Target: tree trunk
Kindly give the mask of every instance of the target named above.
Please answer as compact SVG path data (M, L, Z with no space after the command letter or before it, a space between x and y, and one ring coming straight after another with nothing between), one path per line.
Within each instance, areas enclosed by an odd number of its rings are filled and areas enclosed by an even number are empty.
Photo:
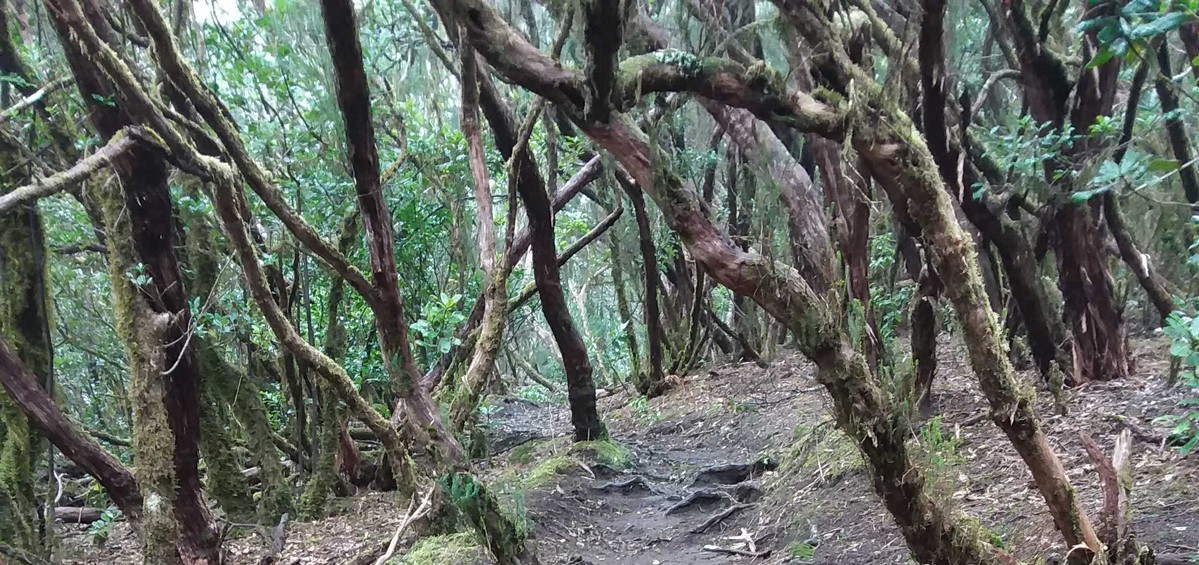
M801 167L774 133L745 110L731 109L710 101L701 101L705 108L727 132L749 164L765 168L765 178L777 184L780 200L785 211L793 246L797 249L796 263L801 274L816 291L823 292L830 288L833 272L834 258L820 195L815 189L808 172Z
M370 261L372 279L376 296L372 303L383 361L398 400L392 421L402 424L406 436L417 445L428 445L436 454L435 460L442 465L462 461L464 456L454 436L445 429L439 411L426 388L420 385L422 376L415 364L408 339L402 298L399 292L391 217L383 196L374 129L371 119L371 103L354 8L351 0L321 0L326 40L333 62L337 100L343 118L350 163ZM414 484L406 484L403 477L397 477L404 493L414 489Z
M821 137L809 134L807 141L819 170L828 197L835 205L837 221L836 228L839 249L846 274L849 298L858 301L865 316L863 349L868 363L873 371L877 369L884 346L882 342L870 297L869 264L870 206L869 181L862 173L845 171L839 144Z
M659 308L659 279L657 257L651 226L641 189L627 179L617 173L616 179L630 200L638 230L639 243L642 261L644 290L643 311L645 323L648 354L648 365L643 372L635 375L635 386L640 393L651 398L665 393L668 389L663 367L664 359L663 343L664 335Z
M356 443L350 439L347 431L345 410L337 400L335 391L322 379L317 386L319 415L316 459L313 464L313 471L301 497L300 509L306 517L313 519L324 516L328 500L338 482L338 469L342 470L353 484L358 478L359 454ZM342 311L345 289L345 281L334 276L325 302L327 327L324 335L323 352L334 361L340 361L346 356L348 348L348 338L345 326L342 321ZM343 218L337 249L344 255L350 253L359 236L357 216L351 213Z
M486 78L480 89L480 103L501 154L514 161L514 170L517 175L516 188L525 206L531 238L533 269L543 314L553 334L563 361L575 441L585 441L605 438L607 434L596 409L594 384L591 365L586 347L574 325L563 293L554 238L554 215L552 203L537 165L529 151L520 151L513 160L512 153L517 147L518 126L510 110Z
M450 430L462 437L474 419L478 405L483 396L485 386L493 371L501 345L508 314L507 293L507 270L496 266L496 234L492 204L492 195L479 119L479 78L475 53L467 45L460 49L462 87L460 127L467 142L469 163L472 174L478 231L479 261L483 271L484 317L471 361L449 410ZM472 450L478 452L478 446L471 445Z
M1170 62L1168 46L1164 41L1157 51L1158 72L1154 81L1155 90L1161 105L1162 114L1168 116L1165 120L1166 133L1172 152L1180 167L1179 176L1186 199L1194 207L1199 205L1199 183L1192 160L1192 152L1184 123L1180 116L1176 115L1179 108L1179 99L1176 91L1177 85L1171 82L1172 70ZM1194 23L1188 23L1181 26L1180 31L1184 38L1189 34L1194 35ZM1191 64L1192 71L1199 77L1199 66ZM1197 45L1193 57L1199 57L1199 45ZM1187 52L1191 52L1191 44L1187 43Z
M50 335L47 289L46 241L41 215L34 202L0 214L0 334L11 341L21 361L43 386L52 392L53 350ZM0 393L0 517L0 543L34 555L43 554L44 524L39 524L39 499L34 484L37 462L45 453L45 445L13 399ZM0 184L19 187L22 183L15 172L22 167L11 153L0 154L0 174ZM6 23L0 20L0 33L10 33ZM1 104L7 108L10 102L6 99Z
M118 324L131 358L134 397L134 445L139 479L148 496L144 542L148 554L189 563L219 563L219 541L212 517L203 499L198 468L201 392L194 340L188 339L191 320L187 298L174 251L176 232L167 180L167 168L161 156L141 147L115 159L113 165L124 191L103 197L104 212ZM102 7L90 0L82 7L74 0L46 0L81 94L89 106L91 123L102 136L110 136L133 122L124 109L97 103L114 95L113 88L81 46L89 42L115 44ZM129 281L134 265L141 263L150 282L137 290ZM166 453L173 453L172 463L162 462ZM169 518L162 510L174 511Z
M618 232L614 231L609 234L608 240L610 247L610 270L620 321L623 327L624 339L628 349L631 369L631 375L635 377L641 374L641 361L632 312L630 307L625 284L623 266L623 254L621 253L620 238ZM620 193L616 190L614 193L619 205Z
M1073 379L1076 383L1125 377L1129 371L1129 353L1124 319L1118 305L1107 265L1099 203L1090 202L1079 205L1070 202L1070 195L1078 189L1070 174L1060 175L1066 180L1056 182L1060 168L1052 160L1044 162L1046 179L1058 189L1052 227L1059 274L1059 286L1064 299L1066 316L1073 335ZM1076 132L1088 132L1098 116L1111 114L1122 58L1115 58L1093 69L1083 69L1074 85L1066 75L1066 67L1037 37L1022 0L1016 0L1005 11L1007 24L1015 45L1030 113L1038 121L1059 129L1068 121ZM1102 142L1099 138L1084 137L1073 144L1065 156L1074 170L1085 167ZM1089 58L1095 47L1094 31L1083 36L1084 56ZM1110 6L1088 12L1088 19L1110 15ZM1079 93L1069 108L1074 91Z

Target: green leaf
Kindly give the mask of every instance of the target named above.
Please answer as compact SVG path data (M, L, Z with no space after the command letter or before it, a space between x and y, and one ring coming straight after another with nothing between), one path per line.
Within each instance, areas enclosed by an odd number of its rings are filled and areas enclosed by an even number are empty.
M1100 29L1107 26L1113 30L1115 26L1111 26L1115 18L1112 16L1105 16L1084 21L1075 27L1075 32L1080 33Z
M1098 52L1092 60L1088 63L1087 68L1095 68L1104 64L1113 58L1116 54L1114 50L1110 47L1105 46Z
M1071 195L1071 202L1074 204L1083 204L1085 203L1095 196L1103 194L1110 191L1113 185L1106 185L1098 188L1076 192Z
M982 196L986 193L986 185L982 183L976 183L971 187L974 189L972 193L972 200L981 200Z
M1147 171L1158 173L1166 173L1175 171L1179 168L1179 164L1177 160L1171 159L1164 159L1161 158L1150 161L1147 167Z
M1137 25L1126 35L1131 39L1142 39L1167 33L1177 28L1188 19L1188 15L1181 12L1170 12L1160 17L1155 20Z

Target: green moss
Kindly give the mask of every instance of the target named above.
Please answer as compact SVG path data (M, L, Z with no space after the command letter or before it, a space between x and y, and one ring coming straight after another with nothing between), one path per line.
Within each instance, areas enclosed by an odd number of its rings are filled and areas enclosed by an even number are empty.
M46 298L46 246L41 216L35 208L21 207L0 217L0 332L30 371L42 380L49 371L51 355L49 302ZM0 517L0 543L37 555L41 553L36 524L37 503L34 486L34 462L40 453L44 453L44 442L33 433L26 418L0 389ZM17 186L22 184L23 178L2 178L0 185ZM7 158L0 160L0 172L12 170L12 165Z
M569 450L570 454L582 456L594 462L603 464L614 469L621 470L628 468L631 464L631 453L628 448L611 440L598 440L594 441L574 443Z
M238 520L244 520L252 518L254 510L247 479L240 471L241 465L227 427L230 420L228 410L211 395L207 395L202 406L200 444L206 469L205 482L206 492L217 502L227 515Z
M313 472L304 486L300 504L301 515L308 519L318 518L324 515L333 488L337 480L336 455L339 445L339 413L331 400L332 392L321 382L319 398L320 404L318 428L318 454Z
M515 482L525 489L532 489L544 485L560 474L564 474L570 468L578 465L577 460L565 455L560 455L544 460L526 472L520 474L520 479Z
M794 559L805 560L809 560L813 558L815 554L815 547L807 543L793 542L786 549L788 555Z
M781 472L785 474L800 472L808 472L818 469L827 477L836 477L862 468L864 464L860 450L847 435L839 432L830 425L819 424L812 427L801 426L795 430L796 440L784 453L780 459Z
M175 494L175 476L172 455L176 447L163 399L165 395L162 373L166 370L162 337L167 323L166 316L153 312L134 283L140 269L131 235L132 227L119 182L98 183L101 188L95 192L102 205L107 234L109 277L112 284L115 325L127 353L131 375L129 387L132 404L132 440L136 466L136 476L144 494L143 551L147 562L170 562L176 559L175 542L178 536L178 525L173 514Z
M418 540L404 555L390 559L386 565L480 565L492 563L485 550L478 543L474 535L470 533L453 533L455 534L425 537Z
M509 455L508 460L513 463L520 464L527 464L532 461L538 446L542 442L537 442L531 441L518 446L512 449Z

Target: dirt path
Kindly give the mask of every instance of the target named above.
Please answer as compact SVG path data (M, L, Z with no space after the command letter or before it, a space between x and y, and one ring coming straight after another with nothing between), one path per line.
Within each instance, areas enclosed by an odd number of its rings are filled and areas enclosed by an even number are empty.
M635 565L702 564L729 564L731 555L702 550L708 544L730 547L738 543L720 538L738 534L763 497L763 480L769 480L778 464L774 456L791 441L796 404L809 384L789 363L780 363L770 373L778 372L780 378L771 378L753 365L726 367L719 374L696 377L667 398L645 403L620 394L603 401L613 439L631 450L631 467L621 474L597 473L595 479L582 467L574 468L526 496L527 511L545 563L608 563ZM727 510L729 517L698 532L703 523ZM751 382L740 378L749 374L756 376Z
M734 563L899 564L910 563L903 539L872 491L856 450L833 428L823 391L813 382L813 367L791 354L764 371L750 364L724 366L689 379L684 389L647 403L619 394L602 402L614 439L631 448L633 465L619 476L592 475L576 466L524 496L543 562L644 565L722 564ZM993 539L1024 560L1055 553L1061 542L1021 461L1003 435L983 417L987 409L958 344L944 337L935 396L941 415L913 431L914 452L926 458L931 491L953 508L966 512L991 528ZM1165 389L1166 357L1160 343L1141 343L1138 348L1138 373L1126 381L1098 384L1070 392L1070 415L1057 416L1043 394L1038 409L1057 449L1091 515L1098 516L1102 498L1093 467L1081 446L1080 434L1087 433L1107 448L1129 421L1141 432L1161 433L1152 424L1154 417L1175 411L1180 391ZM1199 459L1185 458L1147 437L1137 437L1134 449L1134 507L1139 537L1160 552L1199 557ZM783 465L737 486L735 500L709 500L672 514L666 511L691 494L714 486L692 484L700 469L715 465L752 463L767 457ZM735 546L743 529L754 537L758 550L773 553L758 559L704 551L704 545ZM739 501L749 505L699 534L695 528ZM597 488L638 477L645 481L629 489ZM499 456L496 465L512 465Z
M910 563L903 540L872 490L856 449L832 425L823 390L813 382L813 367L790 353L763 370L751 364L726 365L694 376L670 395L647 402L622 391L599 401L613 438L623 448L608 457L622 463L612 467L569 447L567 411L561 404L536 404L520 400L497 401L487 411L496 454L479 465L491 484L503 490L514 513L526 517L544 565L702 565L794 563L882 565ZM1089 512L1097 517L1102 498L1094 471L1081 446L1081 432L1108 447L1128 422L1147 434L1135 438L1133 455L1135 523L1139 538L1161 552L1199 557L1199 455L1186 458L1154 441L1153 418L1174 411L1181 391L1165 389L1166 355L1161 343L1138 346L1138 373L1127 380L1084 387L1071 392L1069 416L1056 416L1042 393L1038 407L1052 441ZM941 415L913 430L913 452L924 458L931 491L953 509L968 513L990 528L993 539L1026 561L1059 551L1060 539L1021 461L1003 435L983 417L987 409L957 344L943 338L935 396ZM293 523L279 564L341 564L385 541L402 518L405 504L390 493L369 493L336 501L341 512L325 520ZM136 542L120 524L105 547L82 549L67 563L136 563ZM257 563L265 548L256 535L230 539L230 563ZM745 530L753 537L757 550L772 553L756 558L704 551L705 544L750 551L746 542L727 539ZM750 472L695 482L703 468L755 464ZM64 546L87 546L88 534L67 531ZM713 495L676 512L667 512L697 492ZM699 533L698 527L735 505L740 509Z

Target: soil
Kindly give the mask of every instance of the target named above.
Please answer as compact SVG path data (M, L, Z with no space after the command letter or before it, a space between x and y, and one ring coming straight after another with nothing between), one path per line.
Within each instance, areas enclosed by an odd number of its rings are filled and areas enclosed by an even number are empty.
M633 391L619 391L599 401L614 440L629 449L628 468L615 469L569 452L568 421L564 407L511 400L488 413L489 436L500 450L478 466L500 488L514 477L527 478L546 459L565 456L570 462L535 486L507 488L508 503L527 518L542 564L700 565L750 563L901 564L910 562L903 540L874 493L856 450L832 427L826 394L814 381L814 368L795 354L785 354L764 370L750 363L722 365L686 378L671 394L649 401L639 400ZM1176 412L1182 391L1165 388L1169 357L1160 341L1144 341L1136 346L1136 375L1121 381L1090 384L1068 392L1068 415L1056 415L1049 395L1040 392L1038 409L1053 444L1091 516L1097 519L1103 498L1095 469L1081 445L1084 432L1107 450L1127 424L1135 428L1132 454L1134 523L1139 540L1161 552L1199 559L1199 456L1184 457L1163 442L1166 430L1154 424L1155 417ZM942 337L934 402L938 416L913 426L915 451L925 457L931 488L952 510L966 513L990 528L996 540L1023 561L1063 553L1061 542L1025 467L1005 437L985 416L987 407L965 362L964 350L953 339ZM388 493L368 493L338 501L339 513L326 519L290 525L286 546L276 564L344 563L385 543L403 517L407 503ZM61 534L67 563L137 563L135 543L124 524L117 524L105 547L92 547L90 535L65 527ZM258 563L267 544L252 532L234 530L228 543L231 563ZM763 555L754 557L705 550L705 545ZM672 511L689 497L697 502Z

